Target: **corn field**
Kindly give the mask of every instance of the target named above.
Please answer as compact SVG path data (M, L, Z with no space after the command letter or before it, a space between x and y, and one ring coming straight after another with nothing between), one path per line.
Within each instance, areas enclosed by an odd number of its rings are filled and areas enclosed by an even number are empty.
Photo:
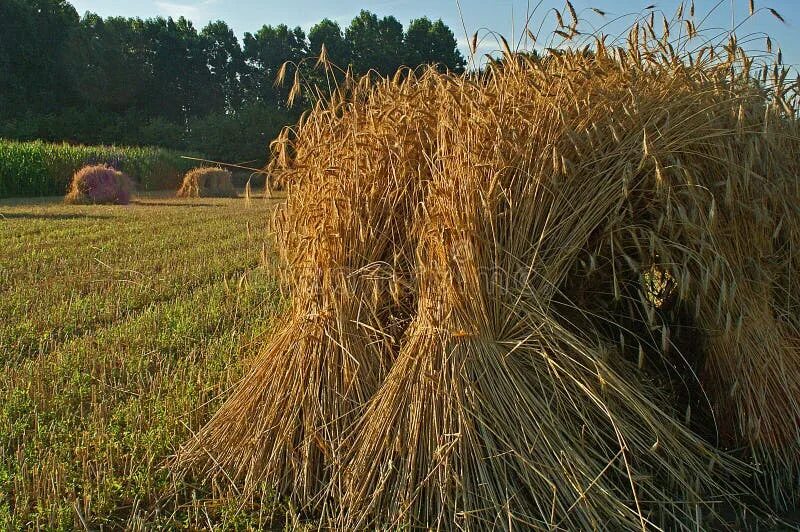
M31 142L19 142L0 139L0 197L22 197L60 195L64 194L75 171L87 164L108 164L130 175L142 190L158 190L177 187L184 172L194 166L193 162L180 158L178 152L157 148L70 145L66 144L52 144L39 141Z

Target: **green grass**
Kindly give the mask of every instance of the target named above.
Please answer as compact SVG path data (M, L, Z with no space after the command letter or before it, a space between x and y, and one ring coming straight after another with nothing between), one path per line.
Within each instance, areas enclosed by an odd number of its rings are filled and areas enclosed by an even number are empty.
M220 404L222 394L240 378L245 360L262 340L282 302L274 276L264 264L268 214L274 204L256 199L249 208L242 199L173 200L149 196L130 206L71 207L54 200L0 201L0 530L40 528L59 530L114 528L204 528L239 529L274 525L266 488L259 501L245 501L201 478L175 478L165 466L182 443L207 420Z
M174 477L166 465L178 448L211 417L269 332L275 316L285 304L273 274L267 236L267 220L274 203L256 199L248 208L243 199L176 200L147 194L129 206L67 206L54 199L0 201L0 530L198 529L241 530L309 525L273 498L267 485L252 499L241 498L229 487L202 478Z
M134 147L89 146L45 143L40 141L30 142L19 142L0 139L0 198L57 195L65 194L74 172L86 164L111 164L130 175L137 183L140 190L177 189L183 173L198 164L193 161L182 159L177 152L158 148Z

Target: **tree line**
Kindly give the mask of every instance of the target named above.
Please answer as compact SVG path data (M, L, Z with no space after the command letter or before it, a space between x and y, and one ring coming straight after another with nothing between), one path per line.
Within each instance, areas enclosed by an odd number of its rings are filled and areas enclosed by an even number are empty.
M442 22L421 18L411 21L406 28L393 16L380 17L363 9L346 28L326 18L306 32L299 27L291 28L284 24L266 25L254 33L245 33L242 41L224 21L215 21L198 30L187 18L151 18L101 17L91 12L81 16L67 0L0 0L0 138L160 146L198 151L218 160L263 162L267 144L285 124L295 121L301 109L287 105L288 88L274 85L280 67L287 61L296 63L319 56L323 43L330 62L359 74L373 70L384 75L392 74L402 65L436 64L440 69L463 70L465 63L451 29Z

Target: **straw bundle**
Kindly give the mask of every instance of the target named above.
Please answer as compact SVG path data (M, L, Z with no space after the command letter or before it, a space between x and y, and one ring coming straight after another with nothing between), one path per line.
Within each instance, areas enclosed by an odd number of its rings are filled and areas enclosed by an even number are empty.
M384 111L343 100L316 109L300 129L305 141L297 144L297 156L309 164L286 169L287 176L307 191L301 196L290 196L276 220L282 258L288 274L284 280L293 297L286 326L266 351L254 360L254 371L203 431L204 448L189 451L202 459L207 449L227 463L230 477L252 482L265 480L307 502L326 490L330 477L329 464L339 461L340 444L359 415L359 409L375 393L391 365L411 308L402 287L411 281L401 279L413 261L413 238L409 233L413 211L420 202L421 169L417 163L433 145L426 129L441 80L432 77L428 86L408 80L375 88L375 92L387 91L398 105L392 121L380 119ZM374 88L363 83L360 93L366 97ZM241 442L245 442L249 450L241 452ZM370 127L368 136L360 131Z
M112 167L104 165L90 165L82 168L75 173L72 179L69 192L65 197L65 202L73 204L118 204L125 205L130 202L133 187L133 183L128 176Z
M779 78L771 88L753 81L750 59L732 42L724 55L709 50L681 57L667 40L635 26L624 48L611 48L598 38L590 51L557 50L540 59L510 53L479 76L403 71L389 81L347 80L327 104L319 104L276 143L274 169L289 185L288 201L275 223L293 299L284 326L219 412L180 455L185 464L201 464L251 488L263 480L336 526L482 527L591 529L698 528L723 503L732 505L756 487L782 507L797 503L800 468L800 367L796 275L800 193L796 180L800 137L795 104ZM737 458L760 461L762 469L755 472ZM739 457L723 450L735 446L746 449Z
M237 193L232 182L232 173L221 168L201 167L189 171L185 175L181 186L177 193L178 197L190 198L209 197L236 197Z

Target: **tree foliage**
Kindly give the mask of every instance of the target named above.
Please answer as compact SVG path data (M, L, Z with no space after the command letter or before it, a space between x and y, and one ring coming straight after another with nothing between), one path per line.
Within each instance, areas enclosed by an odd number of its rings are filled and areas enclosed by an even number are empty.
M351 44L346 38L339 24L327 18L325 18L309 30L309 50L312 56L318 57L321 53L322 47L324 45L330 61L336 65L343 68L351 62L352 53Z
M297 27L290 29L285 23L274 27L264 25L256 34L244 33L244 54L247 65L245 76L245 87L252 101L284 104L288 91L287 87L276 86L275 82L278 72L283 64L287 62L297 63L308 53L308 49L305 34L301 28Z
M352 21L345 33L346 40L351 44L353 65L356 72L364 73L370 70L374 70L383 75L392 74L403 64L403 28L396 18L389 16L378 19L377 15L363 9L358 16Z
M445 25L441 19L432 23L428 18L424 17L411 21L404 37L404 49L406 56L406 64L410 66L416 66L424 64L436 64L441 69L447 69L455 71L463 71L465 64L465 60L457 48L457 42L451 29Z
M254 33L245 33L241 42L225 21L212 21L198 31L189 19L102 17L88 12L82 18L67 0L0 0L0 137L91 143L149 144L200 151L224 160L264 160L267 145L283 125L296 120L301 109L289 109L287 98L291 78L283 87L274 84L281 66L288 61L309 68L324 46L329 60L344 70L349 66L357 75L372 71L391 76L401 65L437 64L440 69L463 70L464 63L451 30L440 20L433 22L425 18L411 21L406 31L394 16L381 17L363 9L345 29L331 19L323 19L306 33L299 27L291 28L284 24L266 25ZM313 81L315 75L307 70L303 73Z

